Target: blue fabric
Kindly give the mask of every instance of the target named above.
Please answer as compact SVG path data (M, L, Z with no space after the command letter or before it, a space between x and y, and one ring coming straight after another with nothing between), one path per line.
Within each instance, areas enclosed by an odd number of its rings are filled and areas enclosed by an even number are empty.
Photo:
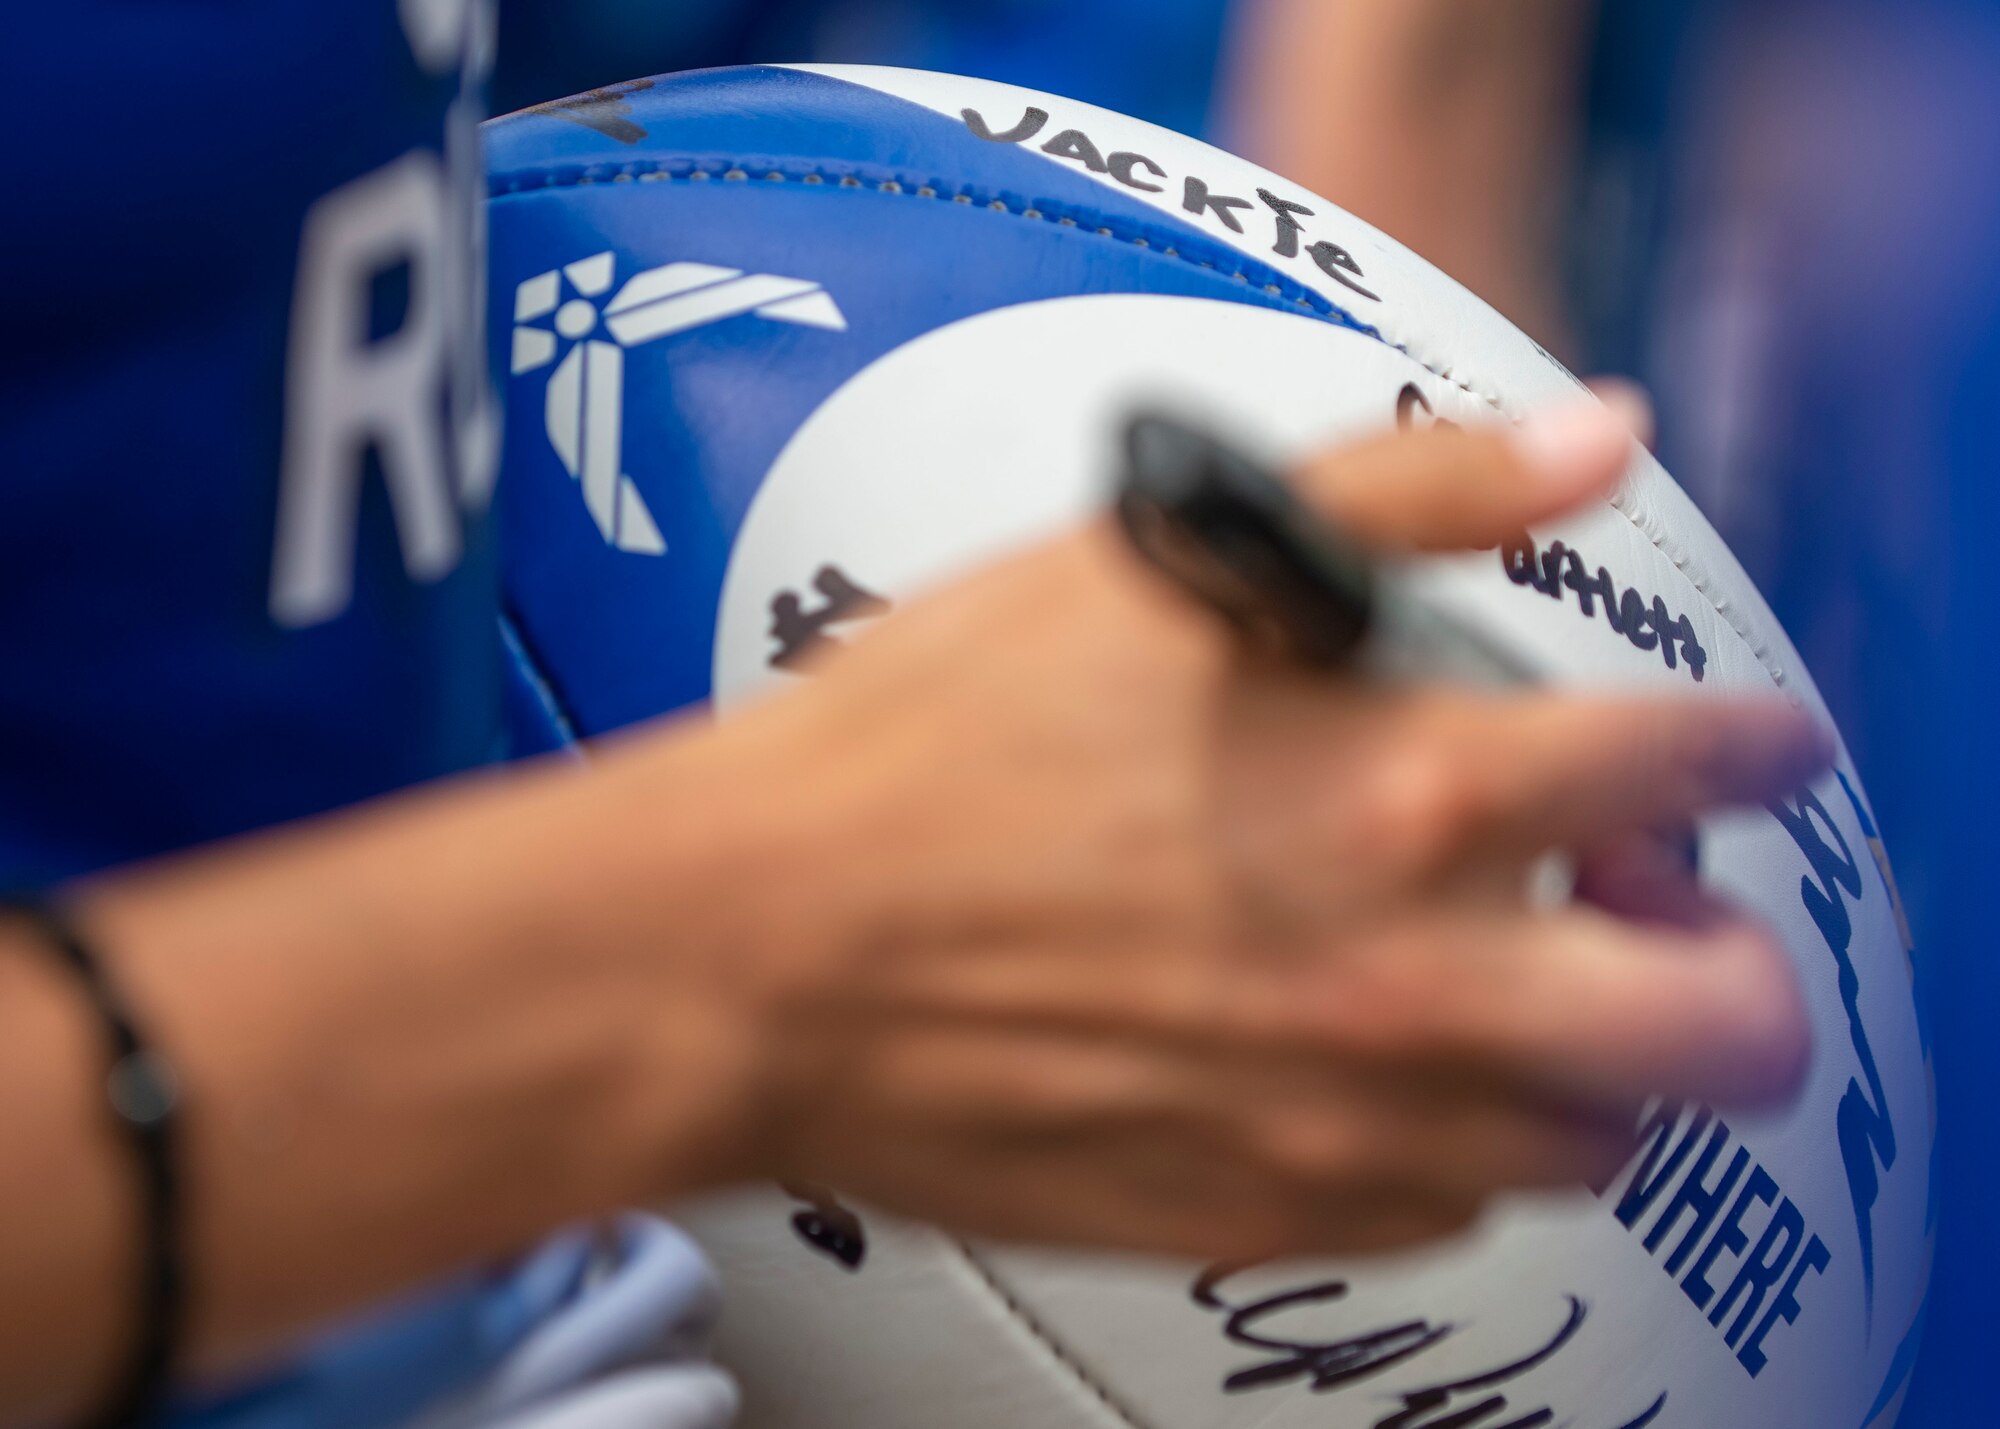
M380 481L369 483L361 509L355 601L339 618L298 631L275 626L269 610L292 306L304 216L320 196L422 145L436 151L460 76L425 72L413 59L392 0L252 7L77 0L12 12L0 63L0 129L14 136L0 266L10 277L0 324L0 737L0 885L36 884L350 803L491 758L500 728L491 622L494 570L486 523L467 518L467 554L440 580L409 580Z
M167 1429L375 1429L396 1424L485 1375L549 1318L583 1298L593 1247L585 1234L573 1233L554 1239L511 1271L470 1274L326 1334L293 1355L239 1383L187 1395L166 1419Z
M721 1378L721 1371L701 1364L720 1309L721 1295L716 1276L698 1246L677 1228L652 1216L628 1213L606 1228L592 1262L587 1286L565 1280L563 1300L532 1306L539 1325L501 1369L467 1395L454 1400L435 1417L452 1426L488 1424L527 1410L570 1402L578 1390L622 1370L678 1364L684 1369Z
M610 551L543 427L548 367L517 376L509 387L504 593L518 639L563 715L586 735L683 708L708 696L717 600L732 539L766 470L801 422L853 373L924 332L969 315L1039 298L1094 292L1174 293L1299 311L1304 290L1199 231L1034 149L979 139L963 122L837 79L771 68L685 75L622 91L593 109L523 113L490 126L492 304L489 331L501 362L513 337L515 296L521 283L608 250L616 259L616 285L664 263L693 262L815 281L837 300L849 326L839 334L745 318L688 331L626 352L624 414L627 469L658 524L672 559ZM1018 114L991 117L1004 130Z
M331 1429L395 1425L428 1410L450 1424L483 1423L552 1402L612 1371L698 1354L715 1318L719 1295L713 1272L685 1234L652 1216L622 1216L611 1235L574 1231L556 1237L508 1272L471 1275L350 1324L247 1384L187 1396L168 1418L163 1429Z
M456 513L464 553L442 573L412 578L379 473L367 479L352 549L353 600L309 625L274 621L271 600L287 406L305 229L321 201L406 159L441 170L448 108L478 101L476 46L454 41L421 60L402 17L451 8L353 0L222 6L190 0L70 0L11 9L0 57L0 128L12 137L0 260L8 287L0 321L0 886L34 885L344 805L489 760L499 751L501 712L492 529L473 502ZM562 1242L516 1271L471 1273L305 1350L270 1376L184 1408L179 1424L375 1429L486 1370L577 1285L582 1249ZM417 267L390 250L362 295L378 341L407 322ZM450 234L431 279L470 274L469 228ZM455 382L487 380L475 338L472 371L435 373L440 430ZM469 476L449 440L437 456L454 486Z

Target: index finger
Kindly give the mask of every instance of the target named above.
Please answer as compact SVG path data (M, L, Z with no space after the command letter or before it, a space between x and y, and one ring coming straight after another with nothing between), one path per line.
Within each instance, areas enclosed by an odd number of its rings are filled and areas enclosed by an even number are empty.
M1585 397L1534 413L1518 425L1464 428L1443 424L1421 431L1384 435L1330 453L1305 466L1297 475L1298 488L1312 504L1365 544L1391 550L1475 549L1492 545L1516 530L1562 514L1609 492L1636 453L1632 424L1644 420L1621 399L1607 402Z

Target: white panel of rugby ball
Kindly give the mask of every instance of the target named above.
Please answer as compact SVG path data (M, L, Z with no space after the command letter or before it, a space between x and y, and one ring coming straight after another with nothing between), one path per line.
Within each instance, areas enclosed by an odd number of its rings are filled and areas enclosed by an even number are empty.
M1816 1058L1804 1096L1785 1114L1717 1119L1701 1108L1661 1109L1628 1169L1607 1190L1514 1198L1459 1242L1397 1258L1259 1267L1207 1286L1200 1267L977 1244L852 1206L809 1207L774 1189L686 1207L683 1219L720 1265L729 1296L720 1354L746 1381L749 1429L1524 1429L1528 1426L1861 1429L1893 1423L1928 1272L1928 1165L1933 1119L1906 941L1846 754L1794 809L1714 820L1702 832L1705 877L1783 934L1815 1019ZM1026 303L938 327L858 372L796 431L757 493L728 565L715 640L715 699L723 711L779 679L770 669L772 600L804 571L834 565L897 601L1101 507L1123 416L1137 400L1194 410L1277 462L1386 423L1412 387L1438 417L1497 422L1575 393L1574 380L1496 312L1395 242L1255 166L1185 137L1091 106L998 84L894 69L824 68L823 73L1038 150L1050 135L1079 130L1101 155L1143 153L1163 172L1153 195L1058 154L1045 161L1094 178L1123 210L1137 198L1342 307L1356 305L1347 270L1307 251L1274 254L1268 213L1245 235L1183 207L1188 175L1222 193L1294 193L1340 236L1375 299L1365 311L1380 337L1286 312L1185 298L1101 294ZM1785 694L1824 719L1826 710L1790 643L1734 558L1665 472L1639 451L1615 499L1534 534L1534 560L1559 540L1589 562L1558 566L1686 618L1705 660L1702 680L1620 633L1572 584L1541 590L1502 553L1434 560L1421 573L1433 597L1562 684Z

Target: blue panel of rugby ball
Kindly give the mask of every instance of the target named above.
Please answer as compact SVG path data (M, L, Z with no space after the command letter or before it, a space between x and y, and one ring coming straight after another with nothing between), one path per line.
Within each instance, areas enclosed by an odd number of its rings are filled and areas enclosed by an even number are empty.
M591 734L707 698L716 601L734 534L767 468L802 422L854 373L921 334L964 317L1031 300L1084 293L1146 293L1218 298L1353 321L1275 271L1029 147L984 141L962 122L836 78L763 67L667 78L498 120L488 127L494 351L506 370L520 283L610 250L618 282L667 263L692 262L814 281L837 298L847 332L761 321L724 321L632 348L625 356L624 469L643 496L672 558L610 552L543 429L545 366L511 382L502 493L507 599L521 652L513 707L524 751L560 745L566 721Z

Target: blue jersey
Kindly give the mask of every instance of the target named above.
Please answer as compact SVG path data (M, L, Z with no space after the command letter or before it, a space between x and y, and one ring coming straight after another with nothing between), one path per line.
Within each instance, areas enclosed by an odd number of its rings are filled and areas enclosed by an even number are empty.
M15 141L0 266L10 276L0 366L0 880L34 884L342 805L490 758L497 735L492 566L484 517L493 473L494 402L479 327L477 127L491 20L472 0L373 0L247 7L78 1L12 16L0 100Z
M26 887L326 810L488 760L498 752L501 702L489 520L498 418L483 344L478 132L493 35L485 0L305 0L266 6L73 0L12 12L0 70L0 111L13 141L0 267L8 276L0 353L0 881ZM475 1273L301 1352L256 1382L210 1393L184 1407L194 1423L319 1428L390 1424L486 1368L577 1288L584 1250L569 1244L506 1274Z

